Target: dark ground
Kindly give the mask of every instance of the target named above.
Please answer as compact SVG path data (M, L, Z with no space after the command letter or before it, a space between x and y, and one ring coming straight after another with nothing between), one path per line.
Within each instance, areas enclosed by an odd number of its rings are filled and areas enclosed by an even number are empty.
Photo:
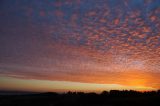
M30 94L6 95L0 95L0 106L160 106L160 90L158 91L143 92L129 91L123 91L111 90L110 92L104 91L100 94L92 93L74 92L70 92L62 94L54 93L46 93Z

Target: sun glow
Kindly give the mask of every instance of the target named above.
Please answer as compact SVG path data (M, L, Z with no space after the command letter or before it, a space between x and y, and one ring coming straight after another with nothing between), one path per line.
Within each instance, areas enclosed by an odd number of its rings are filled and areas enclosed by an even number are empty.
M53 81L43 80L25 79L20 79L8 77L0 77L0 84L3 88L0 89L11 90L17 90L28 91L45 92L47 91L52 92L64 92L73 91L94 92L98 92L96 93L106 90L110 90L114 89L121 90L136 90L140 91L153 90L158 90L155 88L150 87L142 86L139 85L143 83L137 80L137 83L136 81L131 85L136 85L134 86L129 86L118 84L106 84L88 83L73 82L67 81ZM33 83L30 83L31 82Z

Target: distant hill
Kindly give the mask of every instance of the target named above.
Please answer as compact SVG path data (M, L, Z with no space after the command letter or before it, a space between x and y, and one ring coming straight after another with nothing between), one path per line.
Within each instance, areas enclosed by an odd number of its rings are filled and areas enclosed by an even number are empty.
M4 90L0 90L0 95L20 95L33 94L37 94L41 92L36 92L22 91L10 91Z
M97 94L93 92L89 93L79 92L70 92L62 94L54 93L56 92L39 93L35 93L27 94L27 93L19 95L0 95L0 106L160 106L160 91L156 91L142 92L123 90L125 91L111 90L110 92L106 91L104 91L100 94Z

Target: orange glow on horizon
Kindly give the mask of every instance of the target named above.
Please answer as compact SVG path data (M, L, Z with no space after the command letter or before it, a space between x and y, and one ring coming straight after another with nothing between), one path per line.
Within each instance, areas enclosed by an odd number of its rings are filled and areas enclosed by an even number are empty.
M20 79L8 77L0 77L1 80L0 81L1 90L17 90L26 91L43 92L62 92L75 91L80 92L78 91L87 92L96 92L98 93L103 91L106 90L106 91L111 90L131 90L144 91L157 90L156 88L150 87L139 85L138 84L141 84L138 82L136 82L137 84L137 86L129 86L118 84L106 84L88 83L73 82L67 81L53 81L43 80L25 79Z

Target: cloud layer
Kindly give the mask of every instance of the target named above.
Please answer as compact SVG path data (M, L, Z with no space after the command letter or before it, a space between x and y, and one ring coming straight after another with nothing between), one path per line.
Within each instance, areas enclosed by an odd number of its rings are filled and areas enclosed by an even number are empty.
M160 75L160 7L160 0L150 0L146 1L142 0L135 0L131 1L125 0L79 0L51 1L49 0L45 1L41 0L37 1L25 1L18 0L12 1L2 1L0 11L1 18L0 23L0 75L21 78L55 80L101 83L107 83L129 85L144 85L159 88L160 81L158 78Z

